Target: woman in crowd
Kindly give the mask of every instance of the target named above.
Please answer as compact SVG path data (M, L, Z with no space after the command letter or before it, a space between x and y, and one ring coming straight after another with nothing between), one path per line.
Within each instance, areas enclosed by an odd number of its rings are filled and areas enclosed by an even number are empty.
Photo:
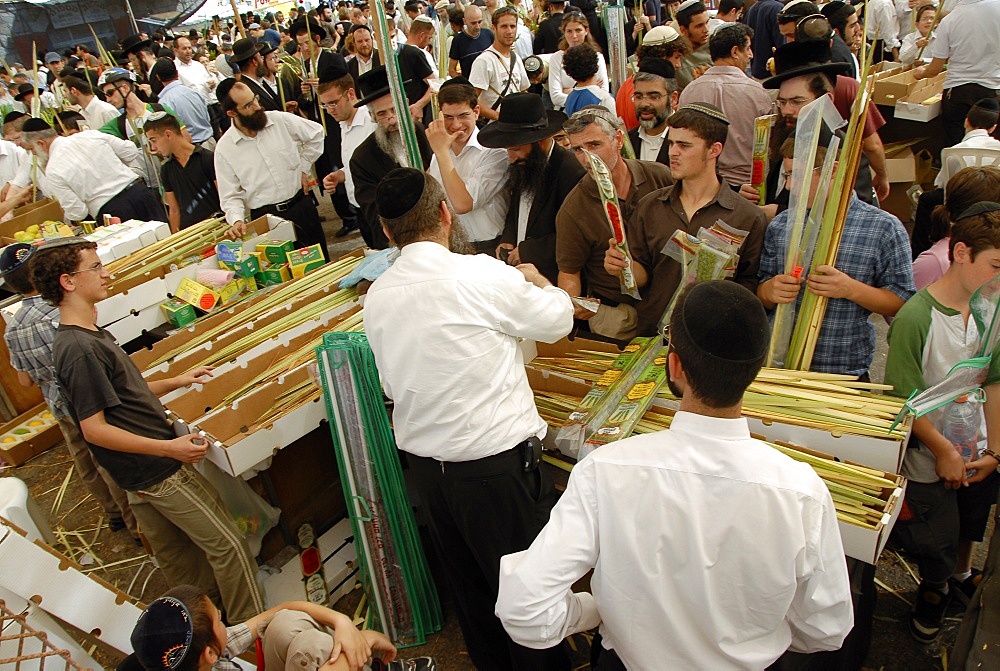
M596 58L598 66L597 75L598 83L605 91L609 91L609 83L606 65L596 40L591 36L587 19L581 11L566 11L562 23L563 38L560 44L560 50L550 56L548 65L549 71L548 87L553 106L557 110L561 110L565 107L567 96L576 84L575 80L566 73L562 63L566 50L587 42L597 53Z

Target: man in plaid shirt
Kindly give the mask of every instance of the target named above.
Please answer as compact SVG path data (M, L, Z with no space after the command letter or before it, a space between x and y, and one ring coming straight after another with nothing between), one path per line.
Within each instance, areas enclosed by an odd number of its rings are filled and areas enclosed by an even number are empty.
M868 320L872 313L892 317L915 292L907 233L897 218L860 200L852 193L835 265L821 265L811 268L807 278L784 273L787 245L790 229L787 209L771 221L765 233L764 248L760 258L758 295L767 310L773 309L778 303L801 302L803 284L813 293L830 299L820 330L811 367L814 371L855 375L866 379L875 349L875 332ZM790 183L795 140L792 136L781 147L784 174ZM815 198L826 148L820 146L811 175L810 202Z
M53 365L52 350L59 319L58 308L45 302L34 289L28 274L28 262L35 248L25 243L16 243L5 248L0 258L0 269L7 288L23 296L21 306L6 327L4 338L10 353L12 366L18 373L19 382L26 387L38 385L49 408L59 424L78 473L91 493L108 515L110 528L115 531L127 528L138 543L138 530L124 491L111 479L110 475L98 467L78 427L69 416L68 409L59 390Z

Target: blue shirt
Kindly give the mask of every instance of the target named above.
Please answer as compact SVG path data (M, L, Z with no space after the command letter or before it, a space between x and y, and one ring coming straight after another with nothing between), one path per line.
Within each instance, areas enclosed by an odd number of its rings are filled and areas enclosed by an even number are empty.
M836 260L835 267L853 278L870 286L889 290L905 302L915 293L909 242L907 233L897 218L860 200L853 192ZM875 348L875 330L868 320L871 312L848 299L830 299L820 330L811 367L812 371L859 375L868 372ZM763 251L760 258L759 281L763 282L783 273L789 233L788 210L772 219L766 230ZM798 310L802 297L801 292L795 304Z
M179 80L174 80L165 86L159 94L159 102L169 107L187 128L194 143L199 144L211 138L213 134L210 117L207 104L202 96L193 90L182 85Z
M273 29L269 28L264 30L263 34L259 41L269 43L273 49L278 49L281 45L281 37L279 32Z
M601 101L595 94L585 88L575 88L567 95L566 103L563 111L567 116L571 116L577 111L589 105L600 105Z
M5 342L10 352L12 366L15 370L26 373L39 387L54 417L58 419L67 416L68 410L60 393L53 364L53 345L57 328L59 324L59 309L45 302L39 295L23 299L21 306L7 326L4 335Z
M751 45L754 56L751 63L751 75L758 80L771 76L766 67L767 60L772 56L772 48L785 44L785 40L778 27L777 16L783 8L783 4L777 0L760 0L747 11L744 21L753 31Z

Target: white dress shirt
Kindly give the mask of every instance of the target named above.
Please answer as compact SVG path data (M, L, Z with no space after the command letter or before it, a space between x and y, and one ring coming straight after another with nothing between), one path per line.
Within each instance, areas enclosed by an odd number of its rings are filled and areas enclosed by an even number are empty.
M948 89L970 83L976 83L993 90L1000 90L1000 51L997 47L997 37L1000 33L1000 0L962 0L951 13L944 17L935 31L935 39L924 52L924 56L949 60L943 88Z
M502 232L509 203L505 187L507 181L508 159L506 149L484 148L478 141L478 128L473 127L472 135L459 155L451 151L456 170L462 179L473 202L473 209L467 213L459 215L461 222L469 236L469 240L474 242L494 240ZM428 171L436 180L443 183L438 159L435 155L431 161Z
M576 85L576 81L565 73L563 66L564 51L557 51L549 55L548 65L549 69L548 84L549 94L555 109L560 110L565 107L568 95L563 89L573 89ZM605 91L609 92L609 79L606 66L603 58L599 53L597 57L598 67L597 78L600 85Z
M377 124L371 118L367 106L363 105L355 110L354 118L349 122L340 122L341 132L341 155L342 169L345 175L345 188L350 203L359 208L355 195L354 181L350 171L350 161L358 147L375 131Z
M870 0L868 4L868 12L869 16L866 22L866 35L869 41L884 40L884 49L889 50L900 47L900 42L898 37L899 29L895 6L891 0Z
M180 80L183 85L196 91L204 98L207 104L214 104L218 102L215 92L216 79L201 62L192 59L186 65L178 59L174 60Z
M473 460L504 452L533 435L544 436L547 423L538 415L524 369L518 338L555 342L572 329L573 307L568 294L552 285L542 289L526 281L519 271L488 255L456 255L438 243L423 241L406 245L393 265L371 285L365 299L365 328L379 371L385 394L395 402L392 418L398 447L411 454L452 462Z
M0 189L8 183L13 182L19 173L22 172L31 165L32 161L31 154L12 142L4 140L0 140Z
M628 669L764 669L788 649L803 652L838 649L854 624L850 586L834 505L827 488L812 469L751 438L746 420L714 418L678 411L669 430L629 438L595 450L574 467L566 490L552 511L549 521L527 550L502 557L496 613L515 642L538 649L557 644L566 635L599 625L606 649L614 649ZM571 593L572 584L592 568L591 593Z
M101 100L94 96L87 105L81 109L81 113L84 117L88 125L91 130L98 130L112 120L119 116L121 112L111 104Z
M990 136L986 130L980 129L973 129L965 135L961 141L952 148L986 148L1000 151L1000 141ZM944 189L950 177L963 168L965 163L957 162L953 160L942 161L942 166L935 180L935 187ZM983 165L993 165L987 159Z
M313 164L323 152L324 146L323 130L320 124L286 112L267 111L267 125L253 137L243 134L234 123L218 142L214 154L216 173L221 206L230 225L245 219L250 209L283 202L293 197L302 187L301 176L311 171Z
M653 136L647 134L646 129L640 125L639 130L640 145L638 158L641 160L655 162L661 149L667 134L668 127L665 126L663 131L659 135ZM633 150L637 148L633 147Z
M95 218L102 206L136 180L138 176L126 165L139 159L139 151L133 143L113 137L114 142L95 137L90 133L78 133L67 137L57 137L52 142L45 171L47 191L60 203L68 220L78 221L90 217ZM100 170L94 170L93 166L100 166Z
M920 50L916 43L921 37L919 30L914 30L903 37L901 43L899 54L899 61L905 65L910 65L914 63ZM929 61L929 50L934 38L933 31L930 36L930 41L920 57L922 61Z

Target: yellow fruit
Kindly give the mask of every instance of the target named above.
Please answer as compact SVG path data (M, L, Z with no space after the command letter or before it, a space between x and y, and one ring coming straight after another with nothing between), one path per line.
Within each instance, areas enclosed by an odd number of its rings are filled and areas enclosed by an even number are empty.
M30 234L24 231L19 231L14 234L15 241L26 243L30 242L35 238Z
M31 225L26 228L26 232L36 236L39 233L41 229L39 225L35 224L36 225Z

